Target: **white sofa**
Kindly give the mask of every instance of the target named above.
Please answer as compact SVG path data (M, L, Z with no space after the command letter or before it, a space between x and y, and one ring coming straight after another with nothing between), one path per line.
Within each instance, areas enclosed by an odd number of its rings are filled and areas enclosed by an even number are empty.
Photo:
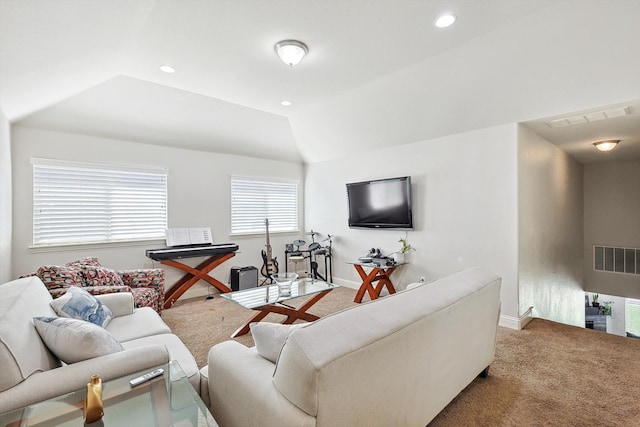
M105 328L126 350L67 365L63 364L46 347L35 328L32 319L39 316L57 316L49 304L53 299L39 278L32 276L0 284L0 413L14 409L86 387L91 375L99 374L104 381L144 370L166 363L170 360L177 360L197 392L201 389L199 373L194 357L178 337L172 334L169 328L152 308L147 307L135 309L132 293L118 293L95 296L112 310L114 317Z
M211 348L208 358L208 387L211 410L221 427L385 426L424 427L458 394L481 373L485 374L494 356L497 326L500 308L500 278L494 274L480 269L472 269L408 290L327 316L290 333L275 364L260 356L254 347L248 348L234 341L226 341Z

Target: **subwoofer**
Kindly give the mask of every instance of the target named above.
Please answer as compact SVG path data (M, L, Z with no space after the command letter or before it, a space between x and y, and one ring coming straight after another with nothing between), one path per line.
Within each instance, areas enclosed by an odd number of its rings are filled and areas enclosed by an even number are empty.
M257 287L258 285L258 269L253 266L248 266L246 267L232 267L230 276L231 286L232 291L237 291L250 288Z

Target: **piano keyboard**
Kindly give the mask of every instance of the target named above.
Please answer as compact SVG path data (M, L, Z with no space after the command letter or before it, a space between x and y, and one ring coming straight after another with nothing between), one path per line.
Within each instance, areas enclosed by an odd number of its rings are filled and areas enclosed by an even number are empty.
M170 247L159 249L150 249L146 250L146 256L154 260L173 259L207 256L217 255L230 253L238 250L238 245L233 243L225 243L223 244L217 244L197 246L177 247Z

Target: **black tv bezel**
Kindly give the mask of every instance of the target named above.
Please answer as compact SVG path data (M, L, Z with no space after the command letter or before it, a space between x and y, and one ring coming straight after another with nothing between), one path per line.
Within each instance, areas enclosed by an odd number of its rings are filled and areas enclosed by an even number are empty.
M376 179L362 181L349 183L346 184L347 196L348 222L349 228L370 229L382 229L405 230L414 230L413 215L413 206L412 195L411 176L402 176L399 177ZM353 223L351 216L351 198L349 194L349 186L355 186L368 185L373 183L399 181L397 180L405 181L408 192L407 202L409 217L409 222L400 224L390 223Z

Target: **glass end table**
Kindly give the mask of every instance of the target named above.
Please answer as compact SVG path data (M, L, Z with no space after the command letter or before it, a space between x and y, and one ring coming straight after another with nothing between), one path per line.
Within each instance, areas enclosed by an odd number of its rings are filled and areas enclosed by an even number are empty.
M113 380L103 382L103 397L104 417L99 421L85 426L154 426L208 426L217 427L218 425L190 383L177 361L173 361L158 367L164 369L164 374L138 386L131 388L129 381L154 369L149 369ZM86 390L83 389L22 408L0 414L0 425L9 427L38 426L84 426L83 409Z

